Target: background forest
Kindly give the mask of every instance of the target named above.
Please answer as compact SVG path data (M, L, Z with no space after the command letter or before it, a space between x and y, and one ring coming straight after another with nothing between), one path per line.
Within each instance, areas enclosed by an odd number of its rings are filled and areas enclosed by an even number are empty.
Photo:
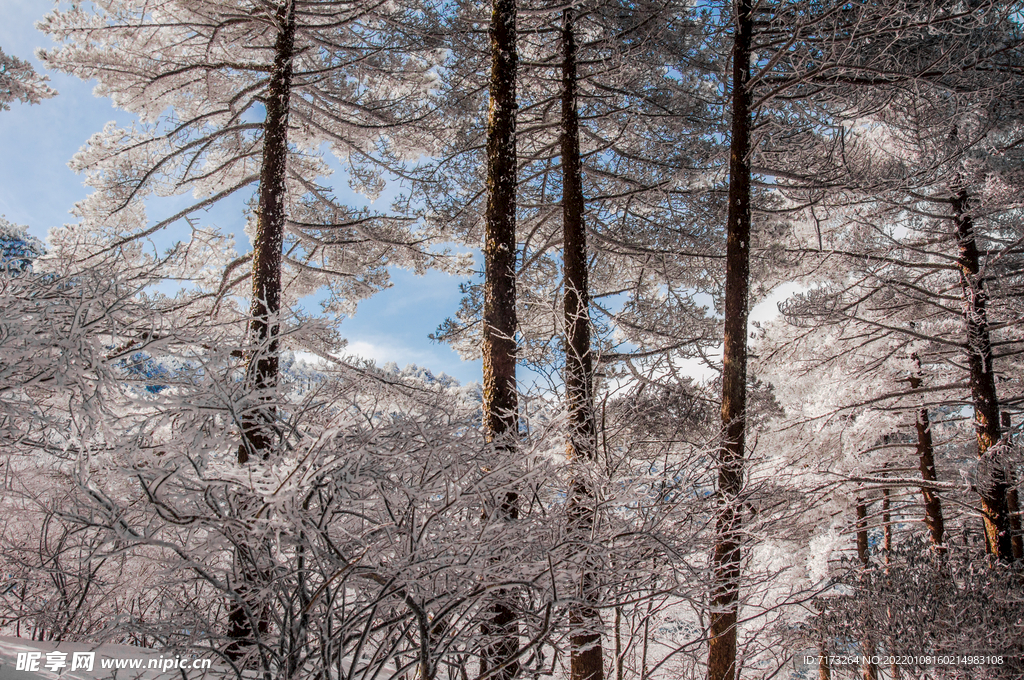
M37 640L126 644L211 658L221 677L470 680L555 677L573 680L1024 678L1024 540L1019 499L1024 391L1024 3L988 1L676 0L492 0L96 0L60 3L37 25L57 46L36 52L46 68L83 78L137 122L98 129L69 163L92 191L43 242L22 226L0 219L0 634ZM341 321L373 294L390 287L394 268L462 277L463 301L432 337L483 363L482 382L465 385L418 367L379 367L346 354ZM0 52L0 111L56 96L29 62ZM234 232L211 224L210 210L236 206ZM774 294L780 314L758 323L748 311ZM351 191L383 201L351 205Z

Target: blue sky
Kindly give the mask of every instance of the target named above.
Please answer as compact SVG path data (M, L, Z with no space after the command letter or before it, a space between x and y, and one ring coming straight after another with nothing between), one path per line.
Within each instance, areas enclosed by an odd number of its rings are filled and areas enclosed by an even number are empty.
M13 103L10 111L0 112L0 211L10 222L29 226L31 233L44 238L48 229L75 220L68 211L89 193L79 177L66 164L92 134L101 130L108 121L129 125L135 117L113 108L108 100L92 96L93 85L63 74L49 73L51 84L61 94L36 106ZM447 346L429 342L427 335L458 308L460 280L435 271L421 278L404 270L392 271L393 287L362 303L356 316L343 322L342 333L349 341L349 351L377 361L378 366L392 360L402 367L411 362L455 377L464 383L481 379L481 362L465 362ZM0 30L0 47L8 54L31 61L40 73L46 72L33 54L36 48L52 46L50 39L35 29L33 24L53 7L49 0L0 0L4 10ZM203 216L203 221L235 234L241 250L243 246L241 200L219 206ZM350 195L344 177L334 176L338 196Z

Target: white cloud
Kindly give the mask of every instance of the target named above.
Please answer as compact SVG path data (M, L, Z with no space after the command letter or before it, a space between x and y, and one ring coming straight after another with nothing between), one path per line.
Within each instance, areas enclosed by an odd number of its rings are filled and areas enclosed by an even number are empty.
M757 322L763 323L771 320L779 316L778 303L787 299L796 293L805 291L809 288L802 284L794 282L788 282L777 287L766 299L754 306L749 315L748 320L750 323Z

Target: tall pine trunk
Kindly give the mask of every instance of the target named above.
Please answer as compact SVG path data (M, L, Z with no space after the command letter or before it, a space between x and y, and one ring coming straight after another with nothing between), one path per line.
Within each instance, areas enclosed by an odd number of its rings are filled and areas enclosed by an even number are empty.
M252 274L252 297L249 322L249 347L245 377L246 403L241 418L242 441L237 450L238 464L246 464L252 457L266 459L274 445L276 410L275 405L279 366L278 350L282 252L285 216L285 185L288 148L288 120L296 25L294 0L286 0L277 9L275 19L278 29L274 58L266 99L262 162L258 195L257 228L253 243ZM253 621L260 635L267 631L268 618L254 593L260 577L258 565L260 547L240 543L235 550L236 583L234 589L238 599L231 603L228 616L228 636L232 641L225 652L234 662L245 656L253 644Z
M276 413L274 392L278 384L278 341L281 307L281 253L285 235L285 176L288 158L288 117L292 80L292 61L295 49L295 1L287 0L279 6L274 18L278 30L266 99L266 118L263 124L263 162L260 168L259 201L256 213L256 233L253 243L253 289L249 317L249 347L245 377L246 403L242 416L242 439L238 452L238 464L245 464L253 457L265 459L273 448ZM239 598L231 602L227 617L227 636L232 640L225 651L232 661L240 661L253 645L253 622L260 635L266 633L268 618L255 594L260 577L259 547L240 543L234 551L234 568L237 580L233 588Z
M275 18L279 29L265 106L266 112L257 213L257 226L253 244L252 271L252 297L249 318L249 346L245 382L248 404L241 417L242 441L237 454L239 464L244 464L254 455L263 458L267 457L274 442L276 411L274 403L279 371L279 341L282 247L284 237L289 104L292 77L295 27L294 0L287 0L278 7Z
M571 8L563 11L562 45L563 49L561 132L564 291L565 355L565 385L569 424L567 455L569 461L593 462L596 458L596 433L589 307L588 268L586 253L585 204L582 186L582 168L579 139L575 29ZM584 474L572 480L568 503L570 541L579 544L584 557L577 594L578 602L569 607L570 641L570 680L604 680L600 613L592 606L598 599L597 580L586 558L586 543L590 541L595 521L596 502L593 491Z
M981 274L973 222L969 209L969 197L966 190L960 190L951 200L958 244L957 263L961 286L967 342L967 350L979 459L978 487L981 500L987 545L997 559L1008 562L1012 560L1011 534L1007 498L1008 486L1003 461L993 459L994 448L1001 438L1000 420L987 311L987 296Z
M934 450L928 409L923 407L918 410L916 417L917 452L921 477L924 482L933 482L937 481L934 457ZM944 551L944 521L940 499L935 489L928 486L921 486L925 513L924 521L929 532L929 537L933 550L940 553ZM914 354L913 359L918 371L909 377L909 383L912 390L922 387L919 358Z
M867 505L863 498L858 497L856 501L856 540L858 559L864 568L869 567L869 540L867 526ZM872 662L871 658L875 653L874 648L873 631L866 629L862 642L865 660L861 667L861 676L863 680L878 680L878 669L876 664Z
M819 680L832 680L831 669L829 661L828 652L823 644L819 649L819 665L818 670Z
M1024 558L1024 534L1022 534L1022 526L1018 494L1016 486L1016 475L1011 467L1007 473L1008 490L1006 496L1012 537L1011 544L1013 559L1018 560ZM1002 411L1001 416L1001 422L1007 442L1010 438L1011 421L1009 413Z
M730 179L728 201L725 306L721 413L724 439L719 450L716 531L712 563L714 583L712 587L709 635L708 680L734 680L737 675L737 630L741 557L741 518L738 507L738 498L743 486L746 412L746 384L750 233L751 229L751 167L750 163L751 97L748 88L753 32L753 0L737 0L733 52Z
M483 254L485 267L483 323L483 413L486 438L510 458L517 453L518 405L516 378L516 194L517 172L516 123L516 80L518 61L516 38L517 0L493 0L490 30L491 56L487 150L487 186L488 196ZM496 592L487 613L488 619L483 628L485 644L481 657L480 674L493 672L492 678L503 680L515 677L520 669L515 660L519 647L515 610L510 591ZM514 491L508 491L495 510L503 520L510 521L518 517L518 497Z

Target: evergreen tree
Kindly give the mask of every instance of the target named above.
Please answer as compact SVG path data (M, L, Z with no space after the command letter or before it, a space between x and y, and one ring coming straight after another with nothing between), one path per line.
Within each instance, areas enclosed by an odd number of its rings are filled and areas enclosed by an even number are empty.
M41 100L55 96L58 93L47 85L48 77L37 74L31 64L14 56L7 55L0 48L0 111L10 110L10 102L17 100L23 103L38 104Z
M107 233L107 243L96 250L109 251L151 235L237 193L256 189L248 227L254 250L226 266L218 296L234 293L250 277L251 312L247 356L248 403L241 407L239 461L266 457L276 446L280 424L269 404L277 382L282 286L289 286L292 299L327 285L333 295L328 308L349 313L357 300L386 285L389 263L421 269L433 259L403 221L344 207L317 178L330 173L318 151L325 142L342 160L371 148L399 113L404 99L430 83L419 42L394 42L386 27L415 24L415 8L361 5L323 0L284 0L272 4L243 0L138 2L127 0L92 9L76 6L49 14L41 27L64 46L41 54L52 67L99 81L98 92L112 97L116 105L139 115L146 124L127 130L109 128L93 137L74 162L75 169L86 172L94 193L76 208L84 226ZM150 195L175 195L191 191L197 200L151 225L145 221L143 202Z

